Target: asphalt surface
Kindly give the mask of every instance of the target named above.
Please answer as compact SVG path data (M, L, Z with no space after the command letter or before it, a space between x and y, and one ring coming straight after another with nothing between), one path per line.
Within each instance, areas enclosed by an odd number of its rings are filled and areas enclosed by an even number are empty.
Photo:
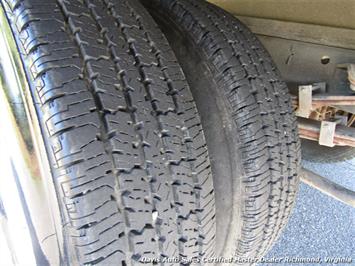
M351 258L351 263L342 262L336 265L355 265L355 209L336 200L302 183L299 191L298 198L289 222L282 235L268 254L267 258L283 257L297 258L319 258L324 265L327 258ZM355 159L343 162L328 164L313 163L304 161L303 166L309 169L349 188L355 191ZM286 263L284 259L282 265L290 265L290 260ZM263 263L262 265L271 265L271 263ZM319 263L311 263L308 265L314 265Z

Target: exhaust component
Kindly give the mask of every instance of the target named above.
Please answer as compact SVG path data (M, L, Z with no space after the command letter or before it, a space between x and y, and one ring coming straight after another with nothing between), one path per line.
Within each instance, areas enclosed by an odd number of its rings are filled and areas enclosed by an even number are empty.
M307 169L303 168L301 172L301 181L306 184L337 200L342 202L355 208L355 192L340 185L331 181L330 180L311 171Z

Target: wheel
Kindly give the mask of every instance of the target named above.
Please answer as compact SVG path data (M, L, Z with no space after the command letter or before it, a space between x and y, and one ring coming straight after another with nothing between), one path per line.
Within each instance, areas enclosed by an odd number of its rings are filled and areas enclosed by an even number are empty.
M135 0L90 0L80 1L48 0L44 2L31 0L2 0L0 9L5 10L7 22L12 30L13 36L6 35L8 39L14 38L27 80L31 98L41 129L52 174L45 177L53 180L61 218L59 227L63 228L63 249L61 260L62 264L75 265L79 264L130 265L140 264L142 260L171 258L194 259L213 254L215 241L215 220L214 191L208 153L197 110L185 78L167 41L145 9Z
M319 145L317 142L309 140L303 139L302 142L302 158L306 160L306 161L322 163L331 163L340 162L348 160L355 158L355 148L351 147L341 147L343 146L328 147Z
M216 245L217 254L227 258L233 255L246 259L263 256L275 241L286 224L296 197L299 182L300 160L300 146L295 117L293 113L288 90L276 69L270 57L253 34L235 18L217 7L205 1L189 0L162 0L158 1L143 1L167 37L185 73L200 113L210 155L215 188L217 226Z

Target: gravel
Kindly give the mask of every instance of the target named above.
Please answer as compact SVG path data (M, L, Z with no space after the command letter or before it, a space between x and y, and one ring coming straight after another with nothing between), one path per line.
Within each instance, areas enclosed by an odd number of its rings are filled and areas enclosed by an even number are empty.
M352 263L355 263L355 209L336 200L302 183L299 192L297 201L289 222L282 235L267 256L267 258L280 257L311 258L320 258L323 264L325 264L326 257L352 259ZM355 191L355 159L346 162L327 164L312 163L305 161L303 163L304 167L309 169L349 188ZM290 264L283 261L283 265ZM340 265L346 264L351 265L348 263L341 263Z

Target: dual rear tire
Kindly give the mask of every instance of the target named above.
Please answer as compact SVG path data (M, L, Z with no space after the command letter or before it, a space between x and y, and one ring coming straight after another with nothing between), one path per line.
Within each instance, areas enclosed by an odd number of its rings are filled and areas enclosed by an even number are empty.
M142 1L157 21L155 22L137 0L95 0L75 1L49 0L44 4L30 0L17 1L3 0L1 3L18 49L40 125L51 170L47 178L53 179L64 239L61 261L70 264L132 265L148 262L158 263L168 258L188 259L204 264L214 256L260 257L264 255L281 232L290 214L297 190L300 161L299 143L295 118L292 112L289 94L269 56L253 34L232 16L212 5L202 1L178 0Z
M203 131L194 101L184 76L167 41L145 9L136 1L62 1L50 0L43 3L36 1L10 1L1 1L18 47L40 124L51 168L51 174L57 194L65 243L61 261L76 264L133 265L143 260L169 257L192 258L209 255L214 249L215 226L214 193L209 159Z
M280 234L289 217L298 190L300 162L300 146L295 117L293 113L289 93L269 55L254 35L234 17L217 7L205 1L173 0L161 0L159 1L143 1L167 37L184 71L201 115L202 123L205 132L211 160L215 191L217 226L216 249L217 254L227 258L233 256L248 258L257 258L265 255Z

